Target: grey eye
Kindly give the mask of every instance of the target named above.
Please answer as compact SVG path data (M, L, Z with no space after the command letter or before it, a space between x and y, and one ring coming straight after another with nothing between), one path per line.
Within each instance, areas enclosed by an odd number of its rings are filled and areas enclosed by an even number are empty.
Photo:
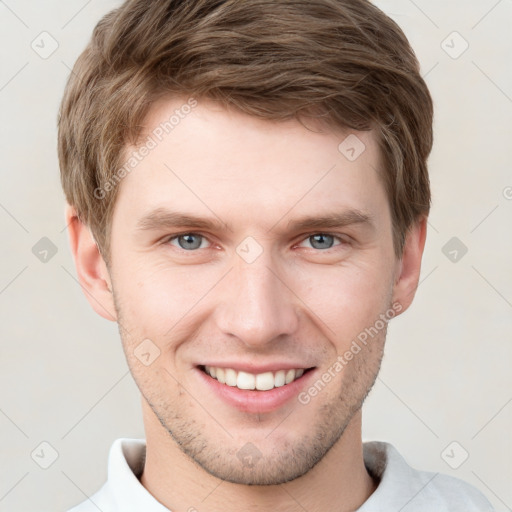
M180 248L187 250L192 250L200 248L204 237L201 235L190 233L179 235L171 240L177 240Z
M309 240L313 248L318 249L328 249L332 247L334 242L334 237L327 234L323 234L319 233L321 234L316 234L309 237Z

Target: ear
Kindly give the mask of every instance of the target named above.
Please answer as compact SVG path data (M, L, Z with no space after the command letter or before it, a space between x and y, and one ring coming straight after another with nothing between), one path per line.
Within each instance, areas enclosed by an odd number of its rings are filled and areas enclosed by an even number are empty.
M74 207L67 204L65 214L71 249L79 282L92 308L101 316L112 321L116 321L117 317L113 298L111 281L107 266L88 227L80 221Z
M422 257L426 240L427 218L423 217L412 225L406 236L402 257L397 263L395 282L393 290L393 303L398 302L402 307L400 313L404 312L410 305L415 295L418 284L420 274Z

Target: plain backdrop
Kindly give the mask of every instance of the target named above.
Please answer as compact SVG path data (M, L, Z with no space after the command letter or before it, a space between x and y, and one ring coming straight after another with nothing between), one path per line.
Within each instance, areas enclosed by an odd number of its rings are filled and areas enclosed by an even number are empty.
M380 0L376 3L402 27L416 52L435 103L435 146L429 162L433 195L433 202L420 285L411 310L391 322L382 372L364 407L364 440L387 440L396 446L412 466L462 478L483 491L499 511L512 510L512 342L512 167L512 34L512 1ZM56 117L66 78L101 16L120 3L112 0L8 0L0 1L0 136L1 152L0 219L2 242L0 277L1 352L0 363L0 512L63 511L94 493L106 479L108 449L117 437L144 437L139 393L128 372L116 325L97 316L88 304L76 279L64 221L64 198L60 187L56 145ZM51 248L42 261L38 243Z

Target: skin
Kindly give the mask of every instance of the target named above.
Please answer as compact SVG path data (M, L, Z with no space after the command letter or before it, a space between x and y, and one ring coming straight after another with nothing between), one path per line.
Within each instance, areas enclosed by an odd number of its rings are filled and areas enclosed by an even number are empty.
M242 411L224 402L200 379L196 365L210 361L292 361L316 369L308 388L350 347L353 340L395 304L404 312L410 305L417 287L426 233L426 219L420 219L409 229L402 258L394 257L391 216L379 170L380 157L374 133L303 127L298 121L275 122L254 118L203 100L122 180L113 215L109 266L103 259L88 228L77 219L75 210L69 205L66 215L78 277L93 308L103 317L118 322L127 361L141 394L147 442L146 464L140 482L162 503L173 511L294 511L356 510L378 486L364 467L361 434L361 406L379 371L386 335L385 327L306 405L294 398L272 412L256 414ZM138 221L157 207L226 222L229 228L199 229L195 226L155 226L149 230L136 229ZM367 212L373 223L354 223L338 227L289 230L288 222L306 216L315 216L348 210ZM148 133L187 101L175 98L155 103L145 122ZM366 150L354 161L349 161L337 148L350 132L366 144ZM264 252L249 264L235 250L250 235ZM148 338L161 353L148 367L136 357L135 349ZM258 461L250 467L236 455L248 443L257 448ZM176 235L192 233L200 248L191 249ZM317 242L319 232L333 235Z

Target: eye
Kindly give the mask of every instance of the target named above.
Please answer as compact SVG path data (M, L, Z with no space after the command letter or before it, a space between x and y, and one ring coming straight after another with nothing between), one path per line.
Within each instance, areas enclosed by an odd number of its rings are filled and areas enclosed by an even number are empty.
M197 233L189 232L175 235L167 239L166 242L188 252L208 247L208 241L206 237ZM341 245L347 242L338 236L326 233L316 233L307 237L299 246L303 246L304 243L309 242L313 249L324 251L336 246ZM334 243L337 239L338 243Z
M172 237L167 240L167 243L174 245L173 241L177 241L178 247L184 250L188 251L197 249L204 248L203 242L206 242L206 238L202 235L195 233L186 233L178 235Z
M340 245L344 240L337 236L325 233L318 233L311 235L307 238L302 243L309 241L314 249L323 250L329 249L336 245ZM339 241L339 244L334 244L335 239Z

